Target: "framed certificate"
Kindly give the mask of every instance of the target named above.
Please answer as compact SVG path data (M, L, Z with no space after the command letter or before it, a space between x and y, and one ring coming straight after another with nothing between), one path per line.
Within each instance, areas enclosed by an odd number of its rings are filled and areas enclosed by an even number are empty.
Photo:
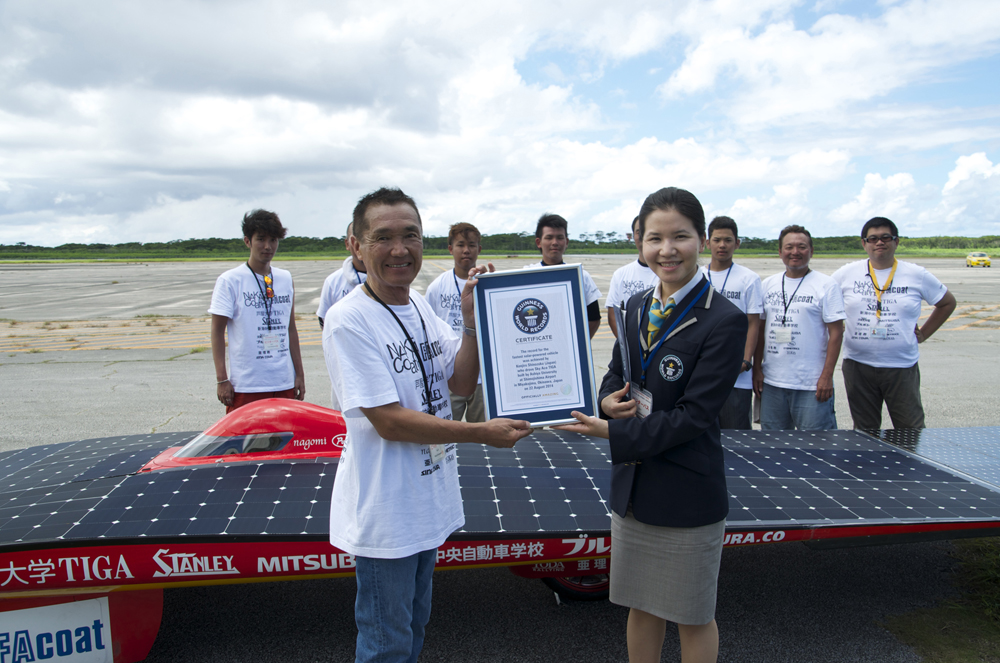
M526 420L536 427L572 422L571 412L575 410L594 416L596 412L596 391L581 265L580 264L538 267L482 274L476 287L475 302L480 363L487 419L502 417Z

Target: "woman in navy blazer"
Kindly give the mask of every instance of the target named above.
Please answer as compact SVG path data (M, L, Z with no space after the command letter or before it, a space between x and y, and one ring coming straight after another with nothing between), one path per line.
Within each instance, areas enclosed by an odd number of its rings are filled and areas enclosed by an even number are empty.
M718 631L714 619L715 594L728 502L718 415L741 369L748 319L724 297L717 295L698 269L697 258L705 244L704 212L696 197L683 189L665 188L648 196L639 213L639 229L644 259L661 280L657 287L633 296L626 305L625 320L629 357L623 357L618 343L600 390L601 418L572 413L579 422L559 428L609 439L613 466L611 505L613 511L611 580L612 600L630 607L627 636L630 663L660 660L667 619L677 622L684 661L717 661ZM654 294L659 298L680 297L657 331L649 337L649 320ZM692 587L690 575L700 576L687 595L677 586ZM624 384L626 360L632 384ZM687 604L699 604L689 612Z

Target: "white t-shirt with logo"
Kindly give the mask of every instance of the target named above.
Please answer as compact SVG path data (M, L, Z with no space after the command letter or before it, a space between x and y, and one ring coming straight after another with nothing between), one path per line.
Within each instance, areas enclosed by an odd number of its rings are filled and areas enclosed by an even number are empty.
M710 265L706 265L701 269L711 283L714 289L725 297L746 314L761 314L763 310L762 297L762 285L761 280L755 272L741 265L733 263L730 268L721 272L710 271ZM745 389L752 389L752 371L740 372L734 388Z
M327 312L331 306L342 299L352 290L365 282L367 274L363 272L358 272L354 267L352 258L348 257L344 262L342 267L329 275L325 280L321 290L320 301L317 311L318 318L325 318Z
M781 388L814 391L826 359L829 334L825 324L845 319L844 303L840 287L830 276L810 270L802 279L791 279L780 273L767 278L762 282L763 302L762 318L765 322L765 349L762 367L765 383ZM779 342L783 330L790 333L791 342ZM786 319L783 301L788 303ZM784 276L784 296L781 288Z
M923 267L909 262L899 261L891 284L882 296L881 318L876 318L877 296L868 269L868 260L861 260L842 267L833 274L833 279L841 286L847 314L843 351L844 357L874 367L909 368L919 361L918 341L914 330L919 321L922 300L935 306L947 292L947 287ZM891 270L874 270L879 287L885 290Z
M461 310L461 292L468 280L458 278L453 269L441 274L428 286L424 294L424 298L436 315L448 324L460 337L464 332L464 320ZM481 385L481 376L477 383Z
M428 411L420 364L393 316L358 287L328 312L323 334L324 354L335 393L343 407L348 441L339 463L332 498L330 518L330 542L347 553L368 557L394 559L436 548L465 523L459 484L455 444L444 445L444 456L435 463L428 445L382 439L359 408L372 408L397 402L403 407L424 412ZM424 365L432 394L432 407L439 418L452 419L448 383L462 339L437 317L420 294L411 290L411 305L391 306L424 356ZM421 315L427 332L426 338L420 320Z
M227 325L229 368L229 379L236 393L256 393L288 390L294 387L295 374L290 353L288 329L294 296L292 277L287 270L271 267L272 287L275 296L268 301L265 296L266 288L263 277L255 274L246 263L220 275L216 282L208 313L229 318ZM267 316L270 309L270 330Z
M593 303L598 301L602 294L591 276L585 269L581 269L583 276L582 283L584 291L584 296L585 302L588 306ZM523 269L551 266L541 261L538 263L534 263L524 266Z
M615 306L621 306L623 302L627 302L634 295L655 286L659 283L659 279L649 267L635 260L619 268L614 272L610 282L608 294L606 298L606 309Z
M428 304L437 316L446 322L460 336L464 330L464 321L461 310L461 291L465 286L467 279L458 278L453 268L439 275L426 289L424 297Z

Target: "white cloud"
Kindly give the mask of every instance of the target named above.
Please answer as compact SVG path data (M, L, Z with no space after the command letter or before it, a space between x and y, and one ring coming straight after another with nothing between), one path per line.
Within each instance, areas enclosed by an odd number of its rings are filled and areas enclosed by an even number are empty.
M865 176L863 188L855 199L833 210L829 216L830 220L844 228L852 226L860 227L867 219L877 216L883 216L894 220L913 216L912 201L918 194L918 187L912 175L908 173L897 173L884 178L879 173L870 173Z
M788 225L795 224L806 226L815 236L824 236L828 234L814 225L815 217L808 204L808 188L798 182L774 186L772 195L764 199L752 196L739 199L726 208L707 207L706 218L722 215L730 216L738 222L741 236L777 237L781 229Z
M791 21L800 0L731 0L664 2L637 0L614 6L592 0L567 5L543 2L371 1L278 3L110 2L84 6L74 2L9 0L0 27L0 240L50 244L65 241L125 241L235 234L236 220L251 206L275 208L296 235L340 236L356 197L382 184L399 184L418 199L431 234L440 234L454 221L471 220L487 233L530 229L545 209L565 214L577 234L629 222L646 194L667 184L688 187L707 203L742 214L765 234L787 222L832 218L828 209L812 209L808 192L849 175L858 154L912 152L1000 138L999 108L940 107L938 100L882 105L850 113L852 105L912 84L951 64L996 52L1000 12L990 3L911 0L885 6L874 17L824 16L806 30ZM708 94L714 101L688 118L666 118L644 88L612 81L606 107L588 83L610 76L618 65L642 56L639 77L660 72L668 98ZM974 154L956 168L944 196L969 210L980 208L969 190L991 191L997 180ZM914 195L890 195L900 175L877 180L833 213L844 217L890 203L912 212ZM547 78L544 83L528 82L518 72L527 59ZM822 0L815 12L845 5Z
M1000 166L996 166L981 152L958 158L944 185L939 189L929 184L919 185L910 173L898 173L885 177L876 173L867 173L861 192L851 201L831 211L828 217L837 227L855 233L867 219L877 216L889 217L897 224L902 234L911 236L948 235L978 236L990 234L1000 234Z
M790 18L770 23L760 32L748 24L726 25L707 24L682 63L659 89L666 100L710 90L729 77L741 88L726 113L733 122L750 127L793 118L809 122L837 120L841 123L853 121L843 111L855 103L873 99L915 82L926 82L934 73L954 64L1000 51L1000 6L990 0L956 0L950 3L913 0L886 8L883 15L859 18L838 14L822 16L808 29L798 29Z

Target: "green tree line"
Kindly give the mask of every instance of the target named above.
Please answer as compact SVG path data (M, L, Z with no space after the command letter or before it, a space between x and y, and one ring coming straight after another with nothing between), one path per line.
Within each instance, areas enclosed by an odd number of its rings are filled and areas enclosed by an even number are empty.
M10 245L0 244L0 259L70 259L225 258L244 255L247 251L241 238L208 238L160 242L108 244L99 243L87 244L74 243L51 247L34 246L21 242ZM1000 236L968 237L940 237L901 238L902 247L913 250L984 250L1000 248ZM595 253L635 250L630 237L613 232L599 232L576 235L570 239L568 253ZM293 256L345 254L343 237L304 237L290 236L281 241L280 250L282 254ZM523 253L536 251L533 234L521 232L484 235L482 239L484 250L491 253ZM859 236L814 237L815 253L855 253L860 251ZM740 250L757 253L778 253L778 240L745 236ZM447 237L424 237L425 250L432 253L446 253Z

